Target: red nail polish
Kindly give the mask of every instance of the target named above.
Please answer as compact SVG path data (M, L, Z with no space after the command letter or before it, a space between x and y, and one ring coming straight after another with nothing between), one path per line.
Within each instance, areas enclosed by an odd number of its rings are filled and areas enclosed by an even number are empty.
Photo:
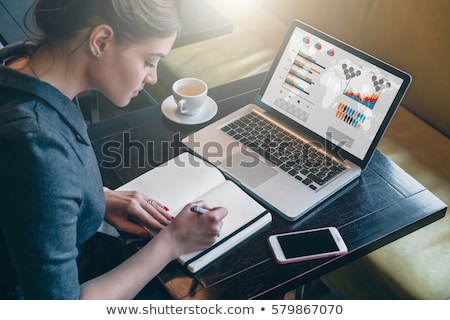
M171 210L167 207L165 206L163 207L165 211L169 211Z

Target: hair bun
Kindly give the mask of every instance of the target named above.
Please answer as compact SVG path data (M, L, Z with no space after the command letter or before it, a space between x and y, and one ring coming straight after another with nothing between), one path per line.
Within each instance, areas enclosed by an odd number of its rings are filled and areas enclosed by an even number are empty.
M82 16L80 9L84 0L39 0L35 2L34 17L34 21L37 27L43 34L44 38L57 39L75 36L78 30L80 17Z
M113 28L118 41L137 41L153 36L169 36L179 30L179 8L180 0L36 0L34 6L34 21L36 26L41 32L41 41L55 43L59 41L74 38L85 28L91 28L99 24L108 24Z

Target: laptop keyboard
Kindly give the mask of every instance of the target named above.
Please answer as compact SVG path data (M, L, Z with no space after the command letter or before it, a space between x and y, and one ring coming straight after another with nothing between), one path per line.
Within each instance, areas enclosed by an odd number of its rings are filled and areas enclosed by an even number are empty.
M311 144L308 144L284 130L255 112L252 112L222 127L221 130L280 168L311 188L312 190L316 190L343 172L347 168L330 157L324 154Z

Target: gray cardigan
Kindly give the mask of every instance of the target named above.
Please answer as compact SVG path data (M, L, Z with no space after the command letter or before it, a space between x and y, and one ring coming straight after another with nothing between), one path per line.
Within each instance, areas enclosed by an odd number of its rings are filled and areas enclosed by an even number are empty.
M0 296L13 297L19 287L23 293L23 297L29 299L78 299L80 295L77 265L77 259L81 245L96 232L104 216L105 202L98 165L87 132L87 128L80 110L74 103L53 86L8 68L4 65L0 65ZM27 54L25 45L11 45L0 50L0 63L11 57Z

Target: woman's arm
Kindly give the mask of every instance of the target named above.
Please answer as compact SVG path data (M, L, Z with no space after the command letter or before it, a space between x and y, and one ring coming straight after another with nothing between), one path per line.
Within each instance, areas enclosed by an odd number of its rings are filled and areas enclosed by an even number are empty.
M170 262L183 254L207 248L215 242L222 226L222 220L227 214L226 208L218 208L212 209L209 213L200 215L196 213L191 212L190 208L194 205L207 206L202 202L197 202L186 206L173 222L159 232L157 236L130 258L112 270L81 285L81 299L131 299Z

